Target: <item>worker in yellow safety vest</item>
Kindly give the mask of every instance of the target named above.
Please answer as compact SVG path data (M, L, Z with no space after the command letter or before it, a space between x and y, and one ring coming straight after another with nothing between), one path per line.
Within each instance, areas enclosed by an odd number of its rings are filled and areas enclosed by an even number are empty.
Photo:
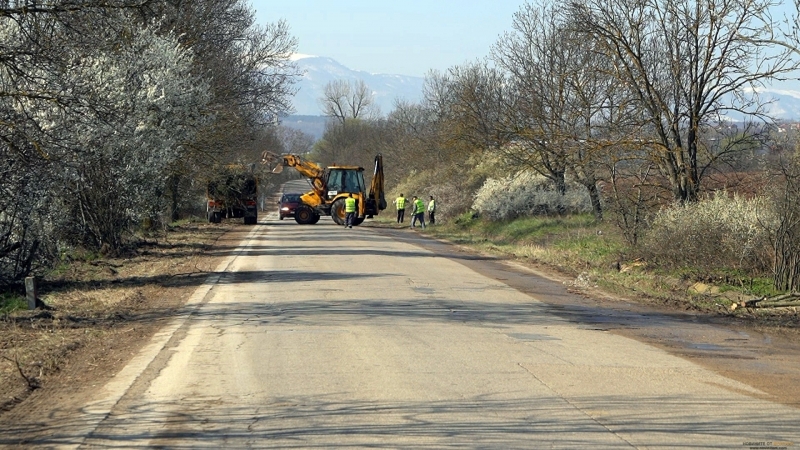
M413 212L411 224L411 228L415 228L416 221L419 221L421 228L425 230L425 206L424 201L416 196L413 196L412 201L412 208Z
M352 228L352 224L355 217L356 209L356 201L351 192L346 199L345 197L345 211L346 215L345 220L345 228Z
M393 201L397 208L397 223L404 223L404 216L406 205L406 199L402 192L397 199Z
M430 202L429 200L427 211L428 209L428 216L429 220L428 221L429 225L434 225L435 223L435 202L433 196L430 196Z

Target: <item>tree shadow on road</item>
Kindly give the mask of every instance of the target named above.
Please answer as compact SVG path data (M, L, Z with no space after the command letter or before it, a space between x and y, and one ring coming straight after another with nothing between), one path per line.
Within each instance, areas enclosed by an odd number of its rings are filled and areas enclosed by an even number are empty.
M465 448L734 448L749 440L779 439L797 441L798 435L795 418L777 416L771 410L753 410L752 403L742 398L732 400L700 395L687 399L680 396L643 396L603 395L563 398L551 391L527 392L505 392L498 386L488 394L462 398L425 401L343 401L339 399L353 393L342 392L326 395L240 400L215 397L182 399L178 402L153 404L135 400L107 417L95 417L88 411L58 411L38 422L5 428L0 431L0 446L58 447L83 445L93 448L125 448L142 447L186 449L203 448L406 448L410 447ZM78 433L91 423L102 421L102 425L88 436ZM719 413L708 415L710 409Z

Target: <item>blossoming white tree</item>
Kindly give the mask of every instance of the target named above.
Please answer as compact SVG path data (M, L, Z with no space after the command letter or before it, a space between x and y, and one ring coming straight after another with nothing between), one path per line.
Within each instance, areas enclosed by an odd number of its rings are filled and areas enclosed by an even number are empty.
M125 235L144 218L159 216L164 211L165 188L177 164L190 159L188 155L214 135L217 148L224 148L244 133L224 133L258 125L253 118L274 115L287 106L294 69L282 65L296 44L284 23L263 29L254 26L252 12L242 0L203 0L184 7L177 16L164 13L175 5L162 1L112 0L88 1L72 4L43 4L25 1L0 9L0 118L0 274L0 285L18 280L39 264L53 260L65 246L80 245L113 251L123 248ZM215 35L204 31L215 27L226 32L224 42L190 40L173 18L195 15L188 27L197 35ZM203 12L224 7L239 13L240 21L222 23L224 18L202 21ZM210 61L234 61L225 66L241 76L214 74L205 69Z

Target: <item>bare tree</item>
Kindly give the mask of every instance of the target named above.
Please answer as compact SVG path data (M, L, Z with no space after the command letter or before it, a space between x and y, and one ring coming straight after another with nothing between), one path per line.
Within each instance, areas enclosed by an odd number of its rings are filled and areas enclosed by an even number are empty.
M462 140L470 147L478 151L501 148L509 141L509 135L502 125L503 117L503 107L507 102L506 97L507 93L506 86L507 82L502 72L490 66L488 62L484 61L451 67L448 72L454 102L449 108L449 118L452 126L451 140Z
M389 115L387 119L390 136L391 148L385 155L398 163L394 165L386 165L386 180L389 185L397 184L412 171L423 170L427 167L434 167L441 162L443 155L434 111L426 105L401 101L396 103L395 108Z
M526 3L514 14L513 31L504 33L493 48L493 59L508 75L511 101L506 105L506 126L514 138L514 145L503 148L503 155L519 165L535 170L552 181L558 192L564 193L566 189L565 177L569 164L570 151L575 147L576 121L580 113L572 87L579 84L569 82L575 66L570 59L575 42L565 42L564 21L559 5Z
M499 126L502 109L504 80L501 73L483 61L453 67L444 72L431 71L426 78L423 93L423 102L419 105L404 105L392 115L393 120L408 133L420 132L422 137L420 145L425 149L415 155L415 160L422 168L450 164L461 164L475 154L481 154L501 146L505 139L504 129Z
M349 82L345 80L333 80L325 85L323 96L320 100L325 115L344 125L348 119L372 119L377 117L379 113L375 104L372 92L363 80Z
M486 62L475 62L452 68L444 72L432 71L426 76L422 102L418 104L398 103L389 118L391 134L391 149L384 154L399 155L400 168L396 170L387 163L387 182L401 183L406 191L426 192L440 200L442 218L470 209L473 199L472 195L494 171L484 169L494 160L490 152L504 140L503 129L497 126L501 111L502 77L499 71L489 67Z
M305 154L311 151L314 143L314 137L308 134L296 129L289 128L285 126L280 126L277 130L277 137L282 147L284 152L299 155Z
M797 153L788 159L779 159L772 179L782 180L771 190L777 219L776 223L769 227L774 251L774 266L773 283L775 288L781 290L796 291L800 289L800 206L800 159Z
M172 208L172 219L177 219L181 212L175 206L197 196L186 190L226 164L256 162L264 149L257 147L261 140L263 127L274 127L280 114L291 111L291 98L295 91L293 84L299 75L299 70L288 60L297 47L297 40L290 33L286 21L278 21L261 26L256 24L254 11L248 3L242 0L200 0L189 2L177 0L165 0L152 3L140 9L144 21L157 21L164 32L178 36L182 44L198 55L194 62L194 72L208 81L212 92L212 100L204 114L206 121L192 141L182 143L184 157L176 160L171 169L167 190Z
M370 168L375 155L384 147L382 143L388 135L386 120L350 120L344 125L334 122L328 123L322 139L316 143L314 147L315 161L328 165L332 164L359 165Z
M755 93L768 81L785 76L799 68L789 49L774 46L772 40L779 24L772 19L770 8L778 4L771 0L712 0L701 2L677 0L589 0L571 2L569 12L578 30L597 43L597 48L612 64L618 87L631 95L641 134L649 141L644 145L669 183L674 199L685 202L696 200L704 170L718 161L721 152L730 152L732 148L702 147L702 127L712 127L723 120L726 113L737 112L756 118L769 118L764 108L766 102Z

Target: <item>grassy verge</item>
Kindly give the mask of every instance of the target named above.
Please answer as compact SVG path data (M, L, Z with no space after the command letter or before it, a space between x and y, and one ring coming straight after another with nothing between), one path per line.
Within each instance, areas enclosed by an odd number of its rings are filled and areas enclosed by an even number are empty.
M27 300L20 296L12 294L4 293L0 293L0 316L4 316L19 310L27 309Z
M560 270L570 275L577 275L586 271L603 270L624 258L625 247L617 234L604 223L598 223L589 215L581 215L558 217L533 217L501 222L492 222L464 215L449 223L426 228L426 233L460 244L503 255L533 260Z
M482 252L515 259L573 277L582 285L599 289L610 294L681 310L692 310L718 314L755 317L793 316L787 323L797 326L797 312L758 310L730 310L732 303L768 294L770 290L764 280L747 280L730 277L721 278L702 273L702 267L688 272L664 272L630 256L631 252L618 229L611 224L595 221L591 215L578 215L558 217L529 217L503 222L492 222L463 214L454 220L425 229L424 233Z

